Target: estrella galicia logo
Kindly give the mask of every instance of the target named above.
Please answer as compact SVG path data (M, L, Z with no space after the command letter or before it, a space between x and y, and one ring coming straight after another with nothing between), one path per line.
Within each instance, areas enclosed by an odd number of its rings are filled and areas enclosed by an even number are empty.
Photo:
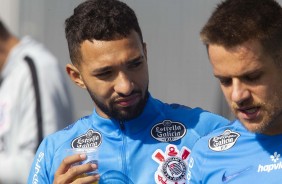
M209 148L214 151L222 151L230 149L232 147L233 147L240 135L240 134L236 132L232 132L231 130L227 129L221 135L214 137L213 136L210 140L209 138Z
M157 124L151 129L151 133L152 137L159 141L164 142L171 142L176 141L182 138L186 133L186 128L182 123L178 122L173 122L170 120L165 120L162 122Z
M89 129L86 133L81 135L73 140L71 144L71 147L74 148L86 148L97 147L101 144L102 140L102 137L100 133L96 131L92 130L94 129Z

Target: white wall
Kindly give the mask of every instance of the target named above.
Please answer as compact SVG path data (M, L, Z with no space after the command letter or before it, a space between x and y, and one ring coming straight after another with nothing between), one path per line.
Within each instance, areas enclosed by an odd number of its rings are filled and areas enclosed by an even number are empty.
M4 23L14 34L18 34L19 32L19 0L0 0L0 18Z

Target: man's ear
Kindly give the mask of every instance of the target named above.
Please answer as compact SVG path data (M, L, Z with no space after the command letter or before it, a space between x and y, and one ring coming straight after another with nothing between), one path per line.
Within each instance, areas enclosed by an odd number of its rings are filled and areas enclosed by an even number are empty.
M81 75L79 71L75 66L71 64L67 64L66 67L66 71L72 81L77 85L82 88L86 88L86 87L83 80Z

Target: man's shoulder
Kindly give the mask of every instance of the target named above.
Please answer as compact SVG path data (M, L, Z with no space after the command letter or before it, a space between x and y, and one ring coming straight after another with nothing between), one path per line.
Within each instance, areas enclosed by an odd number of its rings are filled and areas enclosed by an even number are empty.
M203 118L213 118L220 119L226 121L226 118L218 114L211 112L200 107L192 107L185 105L176 103L172 103L168 104L169 103L164 103L165 108L166 112L177 113L181 114L182 113L186 114L188 117L188 115L192 115Z
M206 113L213 116L212 113L209 112L199 107L191 107L186 105L175 103L163 103L163 109L166 113L171 114L186 114L186 116L198 115L203 113L207 114Z
M20 51L22 55L30 57L35 63L37 66L38 67L54 67L54 65L57 69L58 61L58 60L50 50L41 43L35 40L31 37L30 36L26 36L22 38L20 43L19 46L19 53Z
M69 125L64 128L46 136L44 139L45 142L52 142L52 144L59 145L64 144L64 142L68 142L72 138L84 133L86 129L88 128L84 126L85 124L84 120L85 122L86 120L84 119L80 119L75 122Z
M240 136L241 136L241 132L236 127L236 123L232 122L230 122L230 123L224 126L217 128L208 134L199 139L196 144L197 146L195 147L201 147L204 145L208 145L209 149L215 151L221 151L233 146L237 141Z
M168 118L182 122L186 127L188 129L193 130L194 134L195 134L199 137L201 137L220 127L227 125L230 121L222 116L219 115L208 111L203 109L199 107L193 108L182 105L176 104L169 104L165 112L165 116Z

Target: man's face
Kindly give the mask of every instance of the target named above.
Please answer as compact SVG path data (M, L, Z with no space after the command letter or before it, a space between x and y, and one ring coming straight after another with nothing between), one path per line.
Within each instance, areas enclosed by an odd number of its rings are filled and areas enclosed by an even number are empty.
M215 77L219 79L221 87L226 99L235 115L249 131L271 135L275 134L282 133L282 68L277 65L269 55L263 53L261 46L258 42L253 41L249 41L239 46L227 49L218 45L210 45L208 49L208 53Z
M122 39L111 41L104 41L92 40L94 42L84 41L81 45L82 62L76 67L68 65L66 69L74 67L73 71L77 70L77 77L71 77L79 86L87 89L96 106L97 113L103 117L108 118L114 118L120 120L128 120L137 117L142 112L148 97L148 70L146 49L146 45L141 42L137 33L133 31L128 37Z

